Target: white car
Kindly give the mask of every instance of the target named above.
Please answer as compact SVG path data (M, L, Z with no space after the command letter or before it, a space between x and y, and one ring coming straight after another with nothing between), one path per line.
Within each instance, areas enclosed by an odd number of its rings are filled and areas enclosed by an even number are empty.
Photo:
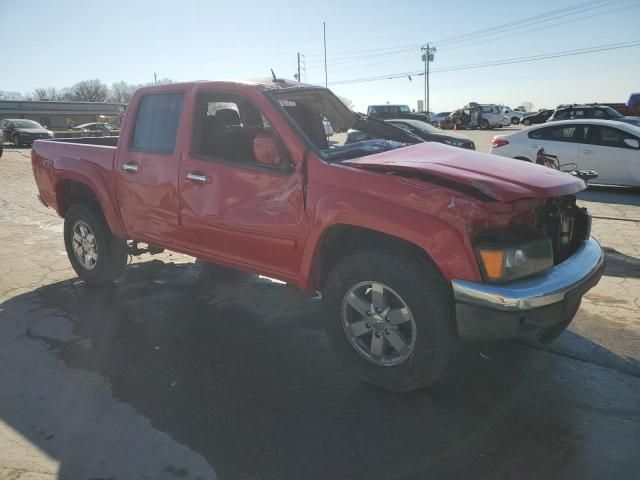
M640 127L617 121L589 119L560 121L527 128L510 135L501 135L493 138L490 153L497 155L533 162L539 149L544 148L545 153L557 156L560 164L575 164L579 170L595 170L599 177L589 182L595 184L640 186Z
M518 125L521 121L524 115L524 113L520 111L514 110L507 106L500 106L501 112L508 120L508 124L503 126L512 125Z

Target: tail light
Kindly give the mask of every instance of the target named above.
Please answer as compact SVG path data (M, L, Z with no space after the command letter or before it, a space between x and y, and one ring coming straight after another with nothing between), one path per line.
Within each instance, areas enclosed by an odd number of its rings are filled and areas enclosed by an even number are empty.
M509 144L509 141L503 138L495 137L494 137L491 142L492 146L496 148L504 146Z

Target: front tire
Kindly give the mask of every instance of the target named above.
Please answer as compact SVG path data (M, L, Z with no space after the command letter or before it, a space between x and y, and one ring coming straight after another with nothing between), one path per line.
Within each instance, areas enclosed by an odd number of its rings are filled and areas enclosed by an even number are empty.
M18 148L22 146L22 144L20 140L18 135L14 135L13 140L14 147L16 147Z
M520 119L517 117L513 117L511 120L511 124L514 125L518 125L520 123Z
M347 256L330 271L322 291L327 332L334 350L364 381L388 390L406 392L420 389L430 385L440 378L456 352L457 338L454 322L452 295L449 286L433 263L417 256L390 250L385 251L369 250Z
M522 123L526 126L530 126L531 125L531 121L528 119L524 119Z
M128 258L126 241L114 235L110 230L99 209L93 208L80 204L74 204L69 209L65 217L64 230L64 238L67 255L73 268L79 277L89 285L94 286L100 286L112 283L122 277Z
M490 128L490 125L488 120L484 119L482 119L480 123L480 128L485 130Z

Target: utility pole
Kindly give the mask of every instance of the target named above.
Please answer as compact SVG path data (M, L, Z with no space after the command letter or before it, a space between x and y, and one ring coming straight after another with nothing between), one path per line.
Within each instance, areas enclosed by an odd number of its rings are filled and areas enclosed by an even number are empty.
M297 76L296 78L298 82L301 82L301 78L300 59L300 52L298 52L297 55Z
M157 73L154 72L154 84L157 84Z
M429 97L429 76L430 64L434 59L434 54L436 51L436 47L431 47L428 43L426 47L421 47L421 51L423 51L422 58L425 64L424 71L424 75L425 79L424 84L424 106L425 104L427 115L430 110Z
M326 89L328 85L327 76L327 64L326 43L326 22L323 22L323 32L324 52L324 61L325 81L325 87Z

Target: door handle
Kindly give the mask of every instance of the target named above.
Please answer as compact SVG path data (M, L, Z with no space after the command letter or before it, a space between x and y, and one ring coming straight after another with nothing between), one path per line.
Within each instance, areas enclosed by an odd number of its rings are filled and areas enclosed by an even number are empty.
M208 180L208 178L206 175L196 172L188 172L186 176L187 179L195 183L205 184Z
M124 163L122 166L122 170L128 172L134 172L134 173L139 171L139 165L136 163Z
M590 149L583 149L582 152L583 154L588 155L592 154L594 152Z

